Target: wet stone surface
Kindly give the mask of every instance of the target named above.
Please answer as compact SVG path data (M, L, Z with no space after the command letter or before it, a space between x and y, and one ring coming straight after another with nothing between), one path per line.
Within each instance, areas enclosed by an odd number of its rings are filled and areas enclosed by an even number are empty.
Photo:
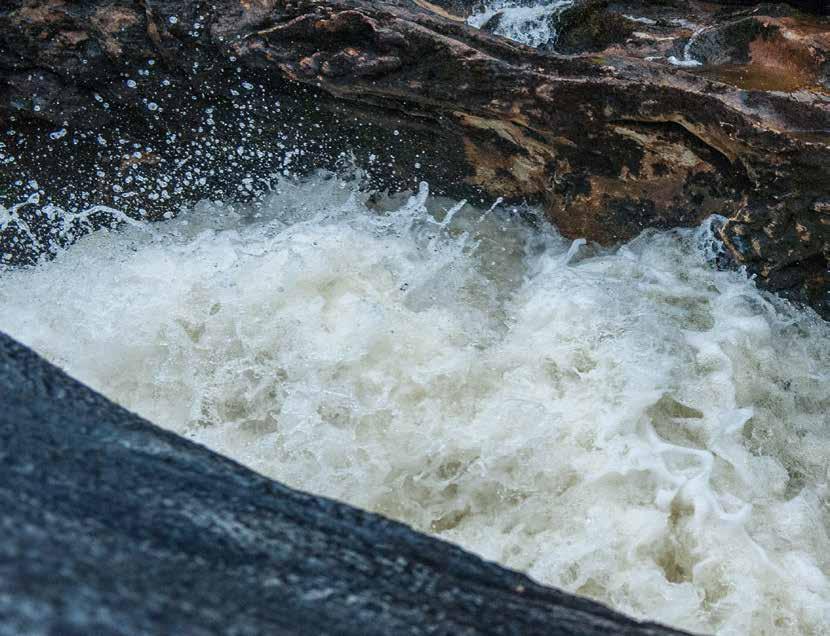
M416 533L404 526L332 501L301 493L264 478L175 435L163 431L91 391L0 332L0 392L5 398L0 420L0 522L5 534L0 546L0 634L122 634L178 632L192 634L332 633L345 634L433 633L472 634L680 634L652 624L639 624L592 602L537 585L525 577L483 561L451 545Z

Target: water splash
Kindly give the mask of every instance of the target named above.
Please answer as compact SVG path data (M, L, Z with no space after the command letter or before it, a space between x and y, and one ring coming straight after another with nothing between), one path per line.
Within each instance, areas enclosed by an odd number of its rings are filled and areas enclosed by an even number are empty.
M711 228L647 233L614 251L564 239L524 209L486 208L431 197L425 183L413 196L372 200L336 179L321 176L307 183L282 182L264 207L248 208L204 203L149 233L138 227L89 235L51 262L0 274L0 327L130 409L289 484L381 512L570 591L596 598L626 612L698 631L726 634L819 634L830 624L830 514L828 494L830 443L830 327L761 292L739 272L716 271L710 264L716 250Z
M711 30L712 26L697 27L684 46L682 60L673 55L666 59L673 65L681 67L692 68L702 66L704 63L692 57L692 48L702 34L708 30Z
M554 46L557 34L555 26L558 15L563 11L573 5L573 0L544 0L540 2L530 2L519 0L493 0L483 5L481 10L468 18L468 24L478 28L487 27L488 23L496 25L492 28L494 33L533 47Z
M136 219L113 207L104 205L95 205L73 212L52 204L41 205L40 191L34 191L23 201L7 207L0 202L0 233L9 230L17 230L13 239L8 239L6 245L9 249L0 255L0 265L13 259L13 250L18 249L21 253L30 254L33 260L41 260L60 251L79 237L101 228L114 229L123 224L139 228L143 231L153 233L152 226L140 219ZM48 224L48 230L44 231L42 226ZM37 230L33 228L33 224L37 224Z

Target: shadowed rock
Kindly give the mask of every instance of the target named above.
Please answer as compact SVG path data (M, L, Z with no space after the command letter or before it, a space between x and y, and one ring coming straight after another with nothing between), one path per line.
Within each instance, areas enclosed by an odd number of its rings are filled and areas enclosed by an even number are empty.
M421 535L404 526L339 503L291 490L142 420L75 381L0 332L0 527L0 634L216 634L546 634L557 635L596 634L663 635L681 633L654 624L635 622L598 604L538 585L524 576L486 562L447 543Z

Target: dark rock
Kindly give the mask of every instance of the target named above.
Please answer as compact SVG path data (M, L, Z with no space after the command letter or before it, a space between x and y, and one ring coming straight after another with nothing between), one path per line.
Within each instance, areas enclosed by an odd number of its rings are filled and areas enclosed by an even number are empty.
M490 18L481 26L480 29L489 33L494 33L501 25L503 21L504 16L504 12L497 12Z
M804 11L827 15L830 11L830 0L787 0L786 2L776 3L779 4L786 4L790 6L798 8ZM712 0L720 4L736 6L753 6L769 4L777 4L773 3L755 0Z
M482 10L486 4L486 0L415 0L417 4L428 7L432 10L439 10L445 12L450 15L465 19L477 11Z
M298 492L264 478L193 443L162 430L104 399L0 332L0 528L0 635L41 634L253 634L595 634L664 635L680 633L651 623L638 623L593 602L540 586L524 576L486 562L447 543L418 534L405 526L333 501Z
M610 4L609 0L579 0L574 6L562 11L557 20L557 37L555 47L559 53L578 53L603 50L612 45L624 43L635 30L637 23L616 12L608 10Z

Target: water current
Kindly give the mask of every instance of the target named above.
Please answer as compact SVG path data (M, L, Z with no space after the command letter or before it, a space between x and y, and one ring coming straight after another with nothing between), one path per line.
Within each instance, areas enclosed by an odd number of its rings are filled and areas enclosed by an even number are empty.
M821 634L830 622L830 463L830 328L811 314L761 292L742 271L718 271L710 223L696 229L646 233L625 245L607 249L563 238L531 209L473 205L431 197L426 183L410 197L369 197L329 174L300 181L286 180L257 208L204 202L168 221L93 232L47 263L0 272L0 327L95 389L149 419L290 485L388 515L553 585L603 601L624 612L694 630L731 634Z

